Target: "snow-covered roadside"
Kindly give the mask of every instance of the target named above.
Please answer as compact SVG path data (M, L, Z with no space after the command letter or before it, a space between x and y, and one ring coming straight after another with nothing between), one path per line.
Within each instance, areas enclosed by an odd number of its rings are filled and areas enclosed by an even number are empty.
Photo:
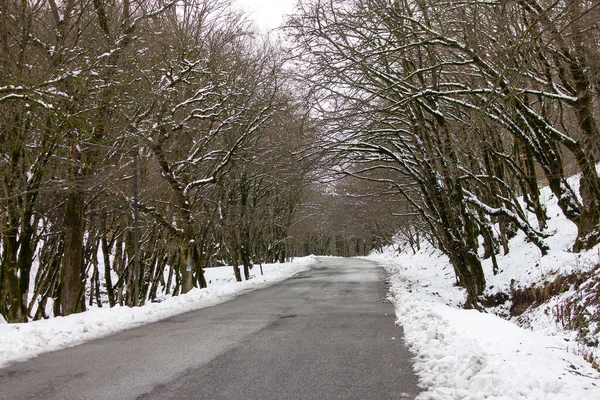
M142 307L132 308L119 306L112 308L105 307L92 309L83 313L20 324L8 324L0 319L0 367L12 362L25 360L43 353L71 346L116 332L186 312L210 306L226 301L244 292L260 288L285 279L310 268L316 261L316 257L311 256L296 259L292 262L283 264L263 264L264 276L260 275L259 266L253 267L251 280L237 283L233 280L231 267L210 268L206 270L205 276L210 286L206 289L194 289L187 294L168 298L159 303L150 303Z
M567 349L568 343L560 336L547 336L539 332L532 332L494 315L458 308L465 298L464 292L453 285L453 271L446 257L432 249L425 249L415 255L404 252L399 256L391 247L387 252L370 256L369 259L379 262L390 272L391 297L396 306L397 322L403 326L407 343L414 355L415 368L425 392L418 396L419 400L494 399L536 399L553 400L600 399L600 376L583 358L572 354Z

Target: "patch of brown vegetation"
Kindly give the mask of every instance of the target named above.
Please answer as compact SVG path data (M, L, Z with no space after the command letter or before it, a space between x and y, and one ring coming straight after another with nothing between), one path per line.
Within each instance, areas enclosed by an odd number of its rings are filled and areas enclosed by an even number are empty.
M583 273L575 273L567 275L559 275L552 281L541 284L534 284L528 288L516 289L511 285L510 299L512 300L512 305L510 309L511 316L518 316L531 307L536 307L544 303L553 297L565 293L573 287L577 291L583 282L588 280L593 271Z
M570 296L564 301L554 307L553 312L557 321L566 329L578 332L578 339L587 346L597 347L599 345L597 335L600 331L600 264L593 270L586 274L586 278L576 290L574 294Z
M512 302L510 309L510 317L518 317L530 308L539 306L547 301L551 298L566 292L574 286L576 290L584 282L589 278L590 273L576 273L556 276L554 280L544 282L543 284L535 283L531 287L514 289L515 281L511 280L511 290L509 294L499 292L492 295L486 295L482 300L482 304L486 307L494 307L505 304L508 300Z
M566 329L577 333L577 340L581 346L577 353L581 355L596 369L600 371L600 362L597 351L592 348L598 348L600 328L600 263L590 271L575 273L557 277L552 281L522 289L511 289L510 298L512 305L510 309L511 316L518 317L531 307L538 307L552 298L571 290L574 292L563 297L559 303L552 308L552 314L556 322Z
M485 295L482 301L483 306L488 307L497 307L497 306L505 304L510 298L508 294L501 292L497 292L497 293Z

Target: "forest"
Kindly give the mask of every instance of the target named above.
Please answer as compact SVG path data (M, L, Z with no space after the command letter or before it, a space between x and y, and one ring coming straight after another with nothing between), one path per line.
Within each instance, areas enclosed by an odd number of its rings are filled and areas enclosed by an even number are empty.
M301 0L281 31L285 39L277 40L256 32L249 20L227 0L0 0L0 178L0 314L9 322L23 322L84 311L88 306L141 305L162 293L175 295L206 286L204 268L231 264L236 281L247 279L252 265L307 254L362 255L389 242L395 234L405 237L416 247L425 239L450 256L458 284L467 289L467 308L479 308L486 281L480 261L510 251L508 241L519 230L545 254L547 236L548 215L540 200L540 186L549 185L565 216L578 226L579 235L571 250L577 252L600 243L600 180L596 166L600 152L598 117L600 94L600 0L473 0ZM576 172L583 176L578 192L565 179ZM532 226L527 216L535 215L537 223Z
M399 218L398 232L417 247L420 240L428 240L450 257L458 284L467 290L466 308L479 308L486 281L480 259L491 259L497 269L496 254L510 252L508 240L521 230L543 255L549 250L543 239L557 233L546 230L549 215L540 201L540 186L549 186L565 216L578 227L578 237L571 250L576 253L600 242L600 179L596 168L600 147L598 119L600 92L600 2L579 0L555 1L519 0L508 1L356 0L333 2L316 0L299 2L298 11L289 24L300 74L306 78L324 127L321 137L329 151L337 155L342 172L382 186L379 191L396 199L389 212ZM582 184L577 192L568 184L566 177L580 172ZM536 215L532 226L528 215Z

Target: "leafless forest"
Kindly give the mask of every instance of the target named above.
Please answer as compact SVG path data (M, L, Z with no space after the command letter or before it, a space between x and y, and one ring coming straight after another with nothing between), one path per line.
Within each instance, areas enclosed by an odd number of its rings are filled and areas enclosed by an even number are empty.
M225 0L0 0L0 252L0 314L11 323L81 312L88 306L140 305L171 289L174 295L207 285L202 270L217 265L232 265L236 280L247 279L251 265L310 253L356 255L389 243L394 233L406 237L415 247L427 239L451 257L458 283L468 289L467 307L476 307L486 282L478 253L481 239L487 259L510 251L508 241L519 229L545 253L548 217L539 197L539 186L549 185L565 214L580 230L573 252L600 242L600 180L596 167L600 151L600 0L473 0L301 0L281 31L281 42L257 33L248 19ZM565 178L574 173L582 173L581 188L572 188ZM526 215L534 214L538 223L531 225Z

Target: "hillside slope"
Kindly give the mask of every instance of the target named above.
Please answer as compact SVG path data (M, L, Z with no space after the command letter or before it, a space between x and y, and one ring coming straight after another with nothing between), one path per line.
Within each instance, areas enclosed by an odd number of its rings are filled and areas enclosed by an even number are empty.
M595 368L600 357L597 346L600 339L599 317L600 277L600 246L578 254L571 251L577 232L576 227L563 216L553 195L544 187L542 194L550 217L548 230L554 234L545 240L551 248L546 257L520 233L511 240L509 254L498 254L499 272L494 276L491 260L483 261L488 286L482 301L486 306L484 313L461 309L467 293L456 285L453 268L447 257L426 242L417 251L398 238L395 245L378 254L372 254L369 258L382 264L390 272L391 299L396 305L398 323L404 327L408 343L415 355L416 368L426 392L419 397L423 399L583 399L600 398L600 375ZM578 180L576 175L571 181L576 189Z

